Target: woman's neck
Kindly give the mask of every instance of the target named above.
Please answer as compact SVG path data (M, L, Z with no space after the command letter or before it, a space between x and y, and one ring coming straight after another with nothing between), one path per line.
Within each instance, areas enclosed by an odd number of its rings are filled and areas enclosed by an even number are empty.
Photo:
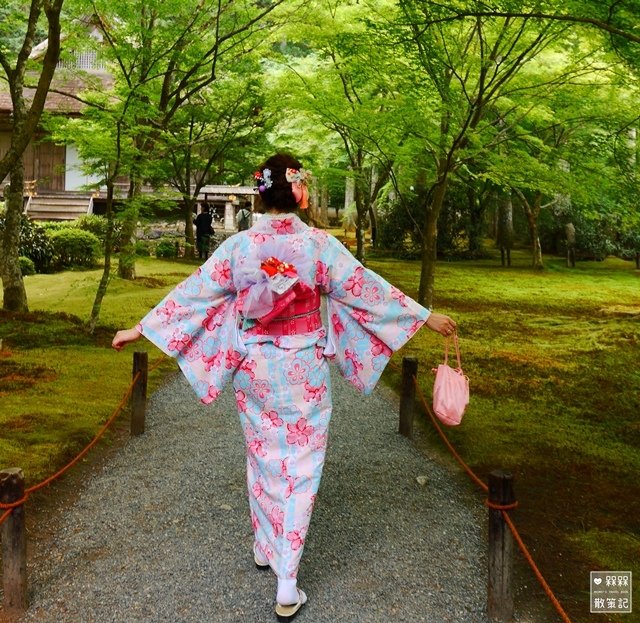
M266 209L265 214L266 214L274 216L276 215L293 214L294 212L293 210L289 211L283 211L272 208L267 210Z

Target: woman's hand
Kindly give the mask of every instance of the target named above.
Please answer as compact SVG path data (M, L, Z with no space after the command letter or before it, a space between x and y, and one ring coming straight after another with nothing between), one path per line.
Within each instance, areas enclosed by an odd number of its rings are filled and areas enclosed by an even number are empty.
M451 335L455 331L457 324L453 319L443 314L432 312L428 318L426 324L430 329L441 334L446 337Z
M131 329L118 331L113 339L112 344L113 348L119 351L125 346L129 343L133 342L137 340L141 337L141 333L137 329L133 328Z

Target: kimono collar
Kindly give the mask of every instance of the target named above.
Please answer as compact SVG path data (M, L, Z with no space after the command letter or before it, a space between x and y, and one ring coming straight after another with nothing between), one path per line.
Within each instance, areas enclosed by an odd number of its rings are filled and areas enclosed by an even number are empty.
M296 214L290 213L285 213L281 214L263 214L255 225L249 230L254 233L275 234L294 234L304 232L308 227Z

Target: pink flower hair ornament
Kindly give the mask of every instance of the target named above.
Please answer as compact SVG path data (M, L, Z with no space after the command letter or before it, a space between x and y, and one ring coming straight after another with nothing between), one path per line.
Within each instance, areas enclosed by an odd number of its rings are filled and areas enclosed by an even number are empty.
M287 182L292 183L292 191L300 209L304 210L308 208L308 199L309 195L308 190L307 179L311 176L311 172L302 168L298 170L289 168L287 168L285 173Z

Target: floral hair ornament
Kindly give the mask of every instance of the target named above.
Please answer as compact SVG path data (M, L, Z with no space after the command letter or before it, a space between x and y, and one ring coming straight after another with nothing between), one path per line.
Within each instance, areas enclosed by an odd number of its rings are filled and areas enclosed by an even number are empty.
M271 188L272 184L271 174L271 170L267 168L263 169L265 170L255 172L254 176L258 185L258 190L263 193L265 190Z
M286 181L292 184L292 191L300 209L304 210L308 208L308 199L309 195L308 190L307 179L311 176L311 172L307 171L303 168L298 170L289 168L286 168Z

